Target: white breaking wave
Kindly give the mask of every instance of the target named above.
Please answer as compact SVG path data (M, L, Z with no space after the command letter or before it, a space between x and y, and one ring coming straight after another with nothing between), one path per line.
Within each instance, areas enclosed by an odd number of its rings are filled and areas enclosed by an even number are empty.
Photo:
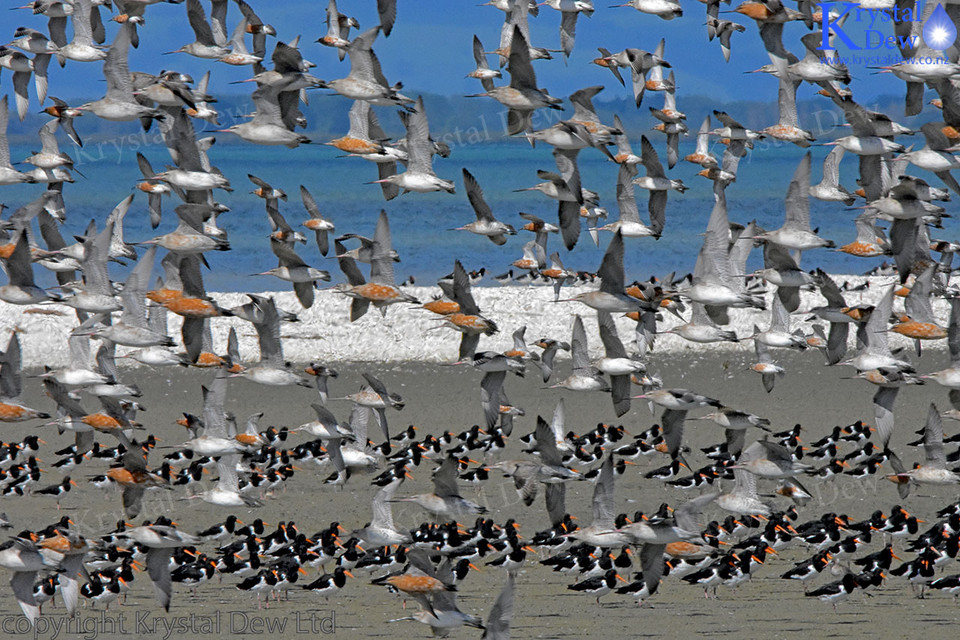
M460 335L439 316L412 304L390 305L384 318L372 305L366 316L353 323L349 321L350 298L331 290L317 291L314 306L303 310L292 291L259 294L273 296L280 308L299 314L300 322L280 324L285 358L294 362L451 362L457 359ZM503 351L513 347L511 333L525 324L528 343L544 336L569 342L574 314L582 315L592 356L603 355L594 311L577 302L554 303L552 286L477 287L472 291L483 315L498 324L499 333L481 338L478 350ZM73 309L59 305L19 306L0 302L0 319L4 330L20 329L24 367L63 366L70 360L67 338L78 323ZM224 354L229 327L236 327L243 361L255 361L260 354L254 326L242 320L227 317L211 319L215 351ZM658 335L650 358L677 352L730 351L754 352L752 339L734 343L694 344L672 334ZM751 309L730 309L730 329L743 339L752 335L754 323L764 330L769 326L770 312ZM858 285L870 279L867 290L844 294L849 305L875 304L891 278L867 278L860 276L838 276L837 281ZM803 322L811 308L826 304L816 291L802 291L800 308L792 316L791 330L801 327L809 334L809 323ZM616 320L621 339L630 353L635 352L635 322L618 314ZM215 293L210 295L225 309L246 303L249 299L244 293ZM425 302L441 292L438 287L409 287L404 290ZM949 306L941 297L934 298L934 310L942 326L948 326ZM168 315L169 335L179 343L181 319L172 313ZM662 332L681 323L679 318L665 311L657 329ZM891 332L890 348L912 347L912 341ZM596 287L563 287L562 299ZM946 340L927 341L927 349L946 349ZM62 316L27 312L37 308L60 311ZM118 356L129 351L118 346ZM903 307L898 297L895 310ZM561 350L557 357L570 357ZM852 349L855 332L850 332Z

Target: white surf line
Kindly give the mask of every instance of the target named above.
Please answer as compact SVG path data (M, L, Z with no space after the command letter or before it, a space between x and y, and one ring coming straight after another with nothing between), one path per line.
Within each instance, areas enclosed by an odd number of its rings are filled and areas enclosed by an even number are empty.
M316 301L311 309L302 309L291 291L260 294L274 296L280 308L299 314L300 322L282 324L285 359L295 362L400 362L404 361L449 362L456 359L461 334L443 324L441 317L413 305L395 305L388 308L385 318L374 308L356 322L349 322L349 298L332 290L316 291ZM592 355L602 355L595 313L583 305L571 302L554 303L552 286L477 286L472 290L483 314L498 324L499 333L481 338L479 349L502 351L513 347L511 333L524 324L528 343L544 336L569 342L573 315L582 315ZM17 327L21 332L24 367L64 366L69 358L66 337L77 324L73 309L53 304L38 308L61 311L62 315L28 312L32 307L0 303L0 341L6 342L5 332ZM658 336L650 359L655 362L662 354L713 351L753 352L753 340L699 345L670 334ZM230 326L237 327L242 360L252 361L259 355L258 341L248 322L232 318L214 318L212 324L215 351L223 354ZM838 283L847 282L855 286L869 279L870 285L866 290L845 294L849 305L874 304L891 278L868 278L861 276L837 276ZM764 330L769 324L769 311L731 308L729 328L744 338L751 335L754 323ZM802 321L810 309L826 303L817 292L801 292L801 306L793 316L792 328L810 326ZM635 323L621 315L615 320L623 342L633 353ZM249 301L244 293L215 293L210 295L223 307L233 307ZM405 289L425 303L440 291L437 287L410 287ZM934 311L945 327L949 317L949 305L940 297L934 301ZM662 332L681 323L673 314L664 311L657 328ZM179 341L181 318L171 313L169 317L169 335ZM903 347L912 350L912 340L890 333L891 348ZM928 350L946 349L945 339L924 344ZM565 287L561 294L565 297L593 287ZM851 331L850 348L854 348L855 332ZM902 299L898 298L894 309L902 309ZM118 355L127 352L118 346ZM559 358L569 357L561 350ZM92 357L98 346L92 345Z

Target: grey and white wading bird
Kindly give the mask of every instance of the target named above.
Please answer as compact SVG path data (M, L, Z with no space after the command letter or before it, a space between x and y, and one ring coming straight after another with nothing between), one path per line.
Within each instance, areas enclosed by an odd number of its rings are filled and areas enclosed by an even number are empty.
M717 499L719 494L711 493L694 498L674 510L672 518L659 522L650 523L640 520L622 527L620 531L628 535L632 544L642 545L640 556L641 560L642 575L648 594L655 593L662 578L664 566L664 553L668 544L678 542L702 541L701 528L698 520L702 509Z
M457 469L458 463L455 458L447 456L433 474L434 492L429 494L421 494L410 496L392 498L391 502L404 502L416 504L427 511L440 521L458 520L475 515L487 513L487 508L461 497L457 485Z
M193 535L180 531L173 526L167 525L148 524L128 529L116 535L133 541L148 548L146 560L147 572L155 587L157 600L165 611L169 611L172 593L172 585L170 563L174 549L200 544L201 540Z
M499 246L505 244L507 240L506 235L516 235L516 229L508 224L498 221L484 198L482 189L471 173L464 167L463 172L464 187L471 205L476 215L477 220L461 227L456 228L456 230L465 230L480 235L488 237L494 244Z
M568 377L550 386L550 388L563 388L575 391L609 391L610 387L598 368L592 364L589 357L587 339L582 319L578 314L574 316L570 352L571 350L573 370Z
M205 502L218 506L251 508L262 506L262 501L247 495L240 493L237 466L240 462L242 453L256 449L256 434L254 429L254 442L249 438L237 437L235 418L223 411L229 375L224 367L219 367L209 389L204 387L203 429L202 434L185 445L197 453L217 457L217 469L219 477L216 485L212 488L189 496L184 499L201 499Z
M565 500L565 485L569 480L581 480L583 475L568 468L564 465L550 426L539 415L535 434L536 440L535 450L540 456L540 461L528 460L511 460L501 461L489 466L490 471L496 470L513 479L518 493L526 506L531 506L536 498L539 483L544 484L546 509L552 525L556 525L566 515Z
M613 470L613 454L608 454L601 465L599 474L596 480L593 497L593 517L590 525L575 530L563 535L573 538L590 545L606 548L611 548L630 544L632 536L616 528L615 523L616 512L615 507L615 478Z
M403 303L419 304L419 300L396 286L393 262L399 259L392 247L389 223L386 212L381 210L373 241L368 244L365 238L360 238L363 246L349 253L341 242L354 235L341 236L334 242L339 266L349 282L335 285L334 289L352 298L350 309L350 322L355 321L365 315L372 303L385 317L388 306ZM370 282L366 280L357 266L354 252L357 258L370 264Z
M895 473L887 477L896 483L902 499L908 496L910 483L937 485L948 485L960 483L960 474L947 469L946 456L943 445L943 427L941 415L935 404L931 403L928 412L927 420L923 430L923 445L925 457L925 462L915 464L911 470L905 470L896 455L891 456L891 463L894 467Z
M552 96L536 86L536 76L532 65L528 40L518 27L514 27L510 42L507 70L510 75L510 84L506 86L496 86L472 97L489 96L508 108L507 121L507 135L514 135L527 131L533 131L532 118L533 111L542 108L562 109L559 105L562 101Z
M352 532L351 535L359 538L368 545L372 547L406 544L411 541L410 535L397 529L394 524L392 509L392 504L396 490L404 479L400 478L381 488L372 501L372 507L373 517L369 524Z
M406 128L406 147L408 156L405 172L385 177L372 182L376 184L390 183L401 189L402 193L413 192L423 193L437 191L455 192L455 187L452 181L437 177L432 167L433 143L430 137L426 112L421 95L417 100L411 112L401 112L401 118Z
M305 377L288 362L284 360L280 331L280 318L275 301L270 297L248 294L259 316L252 322L257 333L260 350L260 358L257 363L231 375L242 377L259 384L274 386L299 385L309 387L314 387Z

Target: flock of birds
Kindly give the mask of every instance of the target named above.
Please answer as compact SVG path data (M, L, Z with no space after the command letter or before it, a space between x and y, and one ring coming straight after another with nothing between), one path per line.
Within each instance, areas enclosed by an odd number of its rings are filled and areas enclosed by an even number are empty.
M27 6L49 29L19 28L0 53L0 65L10 70L19 119L29 110L31 75L38 104L47 103L47 66L54 55L62 66L102 61L107 91L102 99L75 106L54 97L28 172L13 166L7 142L8 99L0 103L0 184L42 183L42 193L2 220L0 255L9 282L0 287L0 301L42 314L73 307L78 321L69 338L71 363L37 374L53 403L48 412L23 405L20 331L14 327L0 361L0 421L52 424L76 437L54 465L64 480L46 486L37 459L42 443L36 435L0 448L0 485L5 496L64 496L72 488L71 469L101 459L111 467L89 481L99 487L120 487L126 520L140 517L146 493L185 487L182 499L253 510L311 460L333 472L325 482L349 490L358 473L378 471L372 521L349 532L336 522L308 537L288 520L271 531L259 518L246 526L234 515L192 535L161 514L98 536L83 535L65 517L42 530L24 530L0 548L0 566L13 572L12 588L24 615L35 624L42 604L59 594L68 614L76 614L81 597L106 605L129 589L136 567L144 563L161 605L169 611L174 581L195 588L214 577L236 576L238 588L267 596L297 587L327 596L343 588L355 571L377 572L374 580L419 602L414 619L444 634L461 625L480 627L487 638L509 638L517 572L533 553L545 565L578 578L569 588L599 598L612 591L645 601L669 578L710 588L739 584L782 547L800 541L816 554L782 576L803 581L807 594L833 603L901 574L918 587L960 593L960 577L934 575L958 553L960 505L946 505L926 531L901 505L862 520L830 512L801 523L799 512L813 497L798 478L885 473L905 500L913 484L958 485L957 452L947 455L941 413L933 404L921 438L926 460L908 469L890 446L899 388L931 381L949 389L950 418L960 417L960 289L949 283L955 242L930 239L957 184L960 102L956 48L936 52L921 39L887 70L906 83L906 114L917 115L929 87L944 120L922 125L923 148L906 147L895 139L917 133L853 101L847 67L820 56L822 13L812 2L790 10L778 0L747 0L731 12L755 21L771 61L760 70L778 79L778 122L755 132L720 110L703 118L695 150L681 159L700 166L716 197L693 274L626 284L624 254L668 232L666 198L688 187L666 173L677 164L686 115L678 110L675 77L661 42L653 52L630 48L596 58L622 85L627 72L638 109L648 92L664 93L663 108L649 107L666 139L667 171L646 135L634 155L619 117L602 124L591 101L603 87L588 87L572 93L573 116L534 131L532 114L563 103L537 86L533 62L572 52L577 18L595 11L590 0L547 0L562 15L559 51L532 46L527 21L542 5L524 0L490 0L506 15L497 49L489 54L475 35L473 47L482 94L508 108L507 134L553 146L557 171L538 171L536 190L558 202L557 224L527 213L521 230L496 218L475 176L464 167L461 180L477 219L460 227L502 246L520 230L535 234L513 266L555 286L557 302L576 302L595 312L605 356L591 361L584 321L575 315L571 334L526 341L524 326L515 329L513 350L480 351L481 339L501 329L481 311L470 290L474 280L457 259L435 298L423 304L395 283L389 218L383 210L372 239L351 232L332 238L352 321L395 304L420 305L461 335L458 362L483 372L480 391L484 423L459 434L391 434L386 415L405 401L371 373L354 395L349 420L340 422L329 406L328 384L337 372L317 361L301 369L284 359L281 326L298 318L266 294L226 309L206 294L202 274L206 252L230 250L217 193L232 184L211 162L212 138L197 138L195 119L219 125L207 73L198 83L182 72L129 71L128 60L154 0L33 0ZM268 39L280 35L243 0L212 0L208 17L201 0L185 0L187 17L197 39L175 51L252 70L254 117L223 129L249 143L292 147L309 142L299 104L310 90L327 89L352 100L349 132L326 144L376 164L385 202L405 192L456 192L455 183L433 172L433 155L450 156L450 147L431 138L425 104L387 81L372 46L395 27L396 2L377 0L381 24L364 31L329 0L326 35L316 40L350 62L350 74L327 82L311 75L297 40L276 42L266 68ZM688 389L669 388L647 368L663 313L683 320L668 331L694 343L754 341L761 383L768 393L785 373L774 350L818 348L830 365L848 365L875 388L873 426L849 424L804 449L797 428L774 434L769 421ZM161 226L164 195L177 198L175 229L137 244L124 241L123 226L133 194L68 244L63 235L73 160L58 147L57 130L82 146L74 121L83 115L159 128L174 165L157 172L143 153L137 156L151 225ZM785 196L785 224L775 231L729 221L726 190L737 181L739 162L763 136L808 148L816 138L799 125L795 95L807 83L842 110L851 131L831 141L820 184L811 184L812 155L803 154ZM556 389L609 393L619 419L637 398L662 411L659 424L628 440L624 428L602 425L583 434L565 431L562 399L553 418L521 439L529 456L498 459L524 410L506 397L507 375L535 369ZM116 364L125 356L150 367L189 366L213 369L199 415L185 413L181 422L191 437L152 469L146 460L158 439L137 433L140 390ZM841 288L822 270L800 268L801 255L836 246L810 226L810 197L850 206L861 198L854 242L836 248L854 256L893 258L878 274L895 277L874 307L848 304ZM260 413L241 426L224 404L231 377L265 385L309 387L317 419L294 429L259 429ZM272 227L269 242L279 266L263 273L290 282L304 309L314 304L314 288L332 274L310 266L295 250L308 239L280 212L287 193L250 174ZM732 483L653 513L617 514L613 485L635 457L648 454L669 456L670 463L645 475L683 490ZM497 524L458 488L499 474L512 478L527 507L542 486L551 527L524 539L515 521ZM507 569L507 582L485 621L458 609L455 591L479 560ZM616 221L609 222L597 194L581 185L577 154L591 147L618 165ZM588 278L564 268L558 251L547 254L548 237L556 232L569 252L578 242L584 221L594 243L611 233L601 265ZM688 413L700 409L726 432L725 442L703 451L710 463L694 471L682 436ZM915 341L948 339L950 367L926 373L887 342L890 330ZM250 323L259 337L260 360L244 363L231 329L225 354L214 352L211 323L228 315ZM326 257L335 227L311 192L300 186L307 228ZM707 1L707 32L729 61L732 34L747 27L719 17L719 1ZM566 510L566 486L593 483L593 520L580 527ZM768 308L770 325L743 336L730 328L730 308ZM425 461L435 463L432 494L396 495L406 476ZM916 557L892 569L893 543L854 559L872 541L904 536ZM417 504L434 520L411 530L395 526L391 506ZM668 20L683 14L674 0L633 0L625 5ZM398 111L406 138L390 143L373 107ZM858 156L860 189L848 191L839 183L839 167L846 153ZM802 59L783 45L784 24L805 22ZM801 291L818 291L826 301L800 322ZM624 346L613 315L625 314L636 322L635 339ZM59 286L42 289L33 277L36 264L54 272ZM715 505L732 515L701 528L700 512ZM572 373L554 379L557 352L571 352ZM781 505L760 498L757 480L776 483ZM109 264L135 262L123 284L110 280ZM561 299L564 284L600 281L598 287ZM641 220L634 187L648 190L649 223ZM873 2L879 10L916 9L915 0ZM168 335L167 312L184 318L179 341ZM805 585L828 568L839 579L809 591ZM755 247L763 252L764 268L747 274L746 261ZM906 173L909 165L937 176L947 190ZM895 20L895 33L919 35L920 22ZM114 37L107 47L105 15L116 8ZM216 467L219 480L203 490L203 470ZM322 567L319 578L297 582L305 567ZM641 572L624 580L638 546ZM847 357L850 325L856 330L856 352ZM768 432L749 445L745 435L753 429ZM725 147L720 160L711 153L715 137ZM311 438L292 447L287 440L302 432ZM98 441L98 433L118 439L115 448ZM159 251L163 278L151 279ZM955 62L918 63L941 55ZM949 302L949 319L934 309Z

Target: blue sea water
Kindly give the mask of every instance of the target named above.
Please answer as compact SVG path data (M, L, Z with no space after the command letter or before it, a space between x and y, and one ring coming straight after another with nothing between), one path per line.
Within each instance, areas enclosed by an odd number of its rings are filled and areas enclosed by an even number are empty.
M270 230L262 200L254 196L246 174L253 173L290 195L280 209L295 229L307 217L299 198L300 184L311 190L323 214L335 221L337 234L350 233L372 236L380 209L389 212L394 247L403 260L395 266L398 282L413 274L419 284L427 284L450 272L456 258L469 270L485 267L489 276L505 272L532 235L523 231L499 248L484 237L451 229L475 219L463 189L461 171L464 166L477 178L496 217L519 228L525 222L516 214L524 210L556 223L556 203L539 193L513 191L537 183L536 169L556 170L548 145L532 148L524 141L470 143L478 138L467 133L446 138L453 148L450 158L435 158L435 173L456 183L457 193L407 194L385 203L378 185L364 184L377 178L375 165L358 158L345 158L334 148L314 143L293 149L242 144L216 144L210 152L211 161L232 181L233 193L217 192L217 198L232 209L218 220L228 232L232 251L207 254L211 270L204 275L208 291L257 291L288 287L275 279L249 275L277 265L266 238ZM165 147L131 127L129 136L106 143L89 143L82 149L64 145L86 177L64 187L68 218L62 235L80 234L92 217L101 225L113 207L129 193L140 177L135 158L137 150L147 155L156 170L170 161ZM626 264L628 280L692 270L713 203L711 182L695 174L700 168L681 161L668 175L683 180L690 189L684 194L670 192L663 238L627 239ZM769 230L783 224L785 191L804 151L792 145L760 143L740 164L737 181L726 190L730 220L745 224L754 219ZM601 203L615 220L617 166L590 148L580 153L579 163L583 185L600 193ZM812 225L839 245L855 239L853 220L859 212L838 203L824 203L811 199ZM123 226L128 243L145 240L176 227L175 198L164 198L164 219L156 233L149 228L146 194L138 193ZM548 254L557 249L567 269L596 271L610 234L604 232L598 249L584 230L577 246L569 253L558 236L550 236ZM802 268L821 267L832 273L859 273L874 267L879 261L858 259L835 251L821 250L804 255ZM335 282L344 280L334 260L322 259L309 231L310 242L296 249L308 264L331 271ZM3 188L4 204L14 209L40 194L42 184ZM848 153L841 167L841 180L850 191L856 188L856 159ZM819 181L822 160L831 147L813 147L813 182ZM664 138L654 131L650 136L666 165ZM636 189L641 218L646 218L647 191ZM681 144L681 157L694 149L693 135ZM14 160L29 154L26 147L13 147L11 155ZM749 268L759 267L762 259L759 250L752 255ZM718 144L713 151L719 158L724 148ZM952 237L950 227L940 237Z

